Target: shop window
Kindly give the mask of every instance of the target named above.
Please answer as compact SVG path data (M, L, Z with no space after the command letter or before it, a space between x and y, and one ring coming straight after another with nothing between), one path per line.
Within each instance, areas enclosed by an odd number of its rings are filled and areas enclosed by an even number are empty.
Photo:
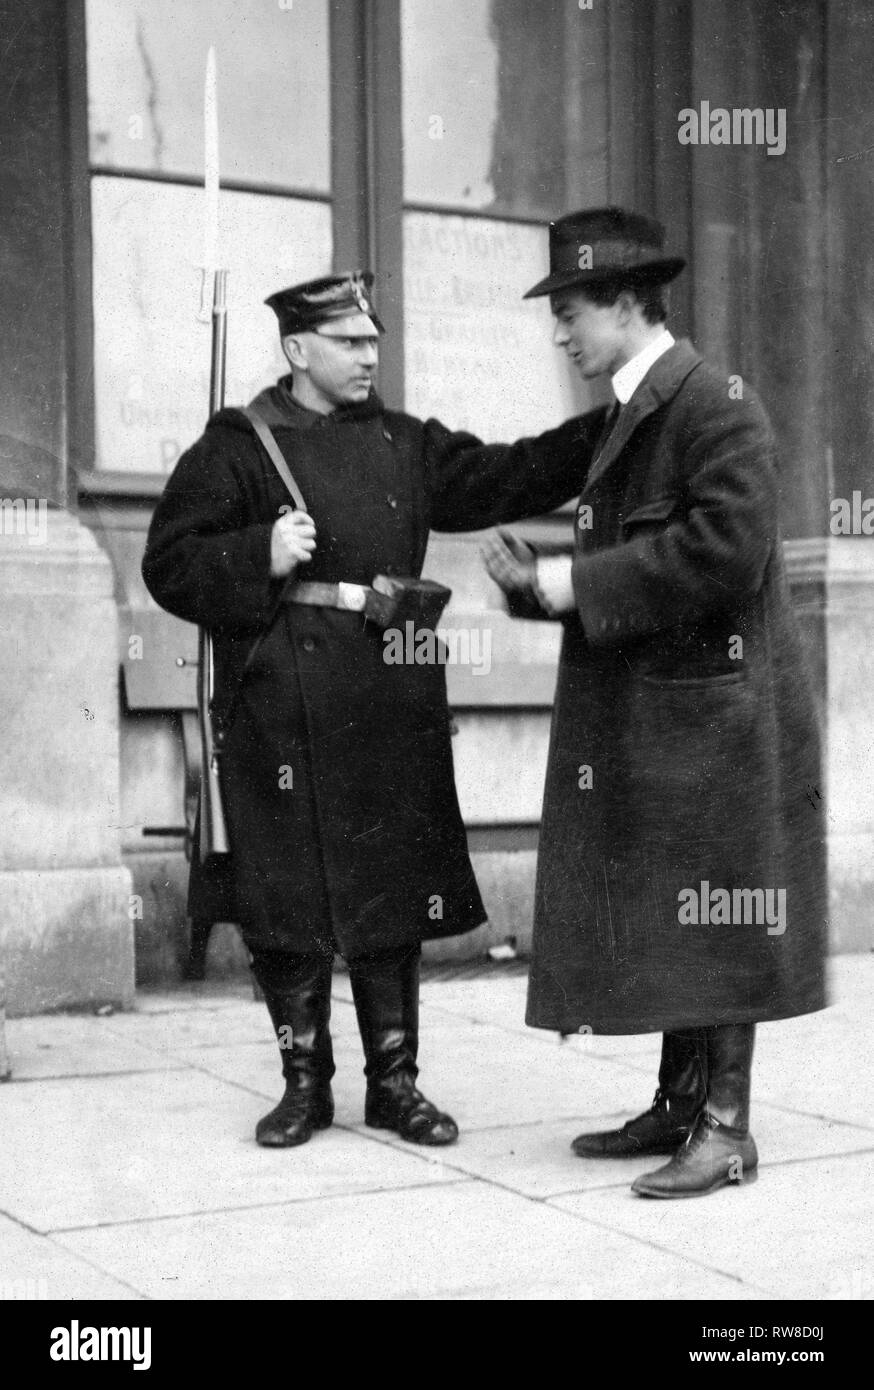
M111 469L147 472L171 470L181 451L201 434L208 412L210 328L198 321L199 275L196 263L202 243L203 196L199 189L155 182L96 177L92 181L97 464ZM227 402L243 404L287 369L280 347L275 315L262 301L279 286L329 272L331 248L330 206L322 203L224 191L220 199L224 264L228 266Z
M467 0L463 6L403 2L401 7L404 162L404 221L406 402L416 414L434 413L495 439L547 428L590 404L590 397L551 342L552 322L547 301L523 302L522 295L548 269L547 221L575 207L606 202L607 140L607 21L604 5L585 10L567 0Z
M418 416L437 415L454 427L470 429L489 440L506 439L550 428L583 408L585 401L566 357L552 345L553 324L547 300L524 301L521 296L548 269L547 236L543 227L497 220L408 211L404 215L404 264L406 392L407 409Z
M208 411L210 329L198 319L203 243L203 82L207 47L216 45L222 185L219 203L219 262L228 268L227 402L243 403L284 370L274 315L263 304L264 297L284 284L330 272L332 255L331 210L329 198L329 80L327 0L294 0L293 7L256 0L175 0L86 0L93 261L95 447L98 468L138 472L169 472L181 451L201 433Z
M86 0L89 83L89 140L92 165L163 174L203 176L203 81L205 57L211 43L216 47L220 105L222 178L228 182L265 183L287 189L325 193L330 189L328 0L300 0L284 5L274 0Z
M569 208L606 200L607 112L607 6L599 3L586 10L571 0L464 0L463 5L402 0L404 191L407 202L548 220Z

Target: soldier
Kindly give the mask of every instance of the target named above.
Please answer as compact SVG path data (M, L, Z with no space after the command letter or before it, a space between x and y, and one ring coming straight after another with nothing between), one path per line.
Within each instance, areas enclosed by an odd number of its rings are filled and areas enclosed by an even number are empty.
M550 225L550 273L527 296L549 295L556 319L555 338L585 379L609 372L617 401L589 417L605 425L579 500L573 554L537 558L518 541L491 540L486 565L521 613L559 618L565 629L552 731L541 834L527 1022L536 1027L610 1034L663 1032L658 1088L651 1108L619 1129L580 1135L572 1148L583 1159L671 1155L669 1163L635 1180L637 1194L664 1199L693 1197L756 1177L758 1156L748 1123L755 1022L791 1017L823 1008L826 884L818 727L787 587L780 534L773 436L764 411L747 385L710 369L688 341L676 341L666 328L666 285L685 265L663 251L663 229L650 218L609 207L571 214Z
M408 613L433 623L433 592L416 589L430 530L463 531L550 510L575 494L581 482L579 460L591 453L590 426L574 421L537 439L488 448L471 436L385 408L373 388L381 326L369 298L372 275L357 273L312 281L270 296L291 372L253 402L256 417L267 426L306 505L294 510L289 490L255 433L252 417L237 409L221 410L178 463L157 506L148 536L142 574L152 595L171 613L211 629L215 646L217 711L225 728L222 773L237 916L282 1049L285 1095L257 1127L256 1140L267 1146L297 1146L331 1123L333 1061L329 1025L331 973L335 951L347 959L366 1063L366 1122L427 1146L456 1140L457 1124L417 1090L418 976L421 940L471 931L486 917L470 863L454 785L444 666L387 663L384 597L373 584L404 593ZM194 897L209 881L208 867L194 862Z

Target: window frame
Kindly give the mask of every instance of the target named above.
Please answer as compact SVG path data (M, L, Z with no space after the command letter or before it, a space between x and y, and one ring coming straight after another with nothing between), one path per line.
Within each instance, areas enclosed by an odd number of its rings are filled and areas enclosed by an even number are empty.
M547 227L547 220L526 214L497 214L489 209L453 208L403 197L401 0L328 0L329 39L330 193L241 180L222 180L223 189L329 203L332 210L333 264L336 271L365 266L376 274L379 310L387 331L381 343L380 392L389 407L402 409L404 402L403 212L435 212ZM68 145L70 162L69 241L72 269L68 322L67 424L70 458L82 492L93 495L114 488L128 495L139 479L141 496L154 496L163 484L163 474L152 478L95 467L94 327L91 204L91 178L99 175L201 187L200 178L181 174L154 174L91 164L89 146L85 0L67 0L67 54ZM610 200L648 209L663 190L653 188L654 151L627 113L645 117L652 98L646 80L648 52L659 30L647 0L618 0L609 10L609 112L607 157Z

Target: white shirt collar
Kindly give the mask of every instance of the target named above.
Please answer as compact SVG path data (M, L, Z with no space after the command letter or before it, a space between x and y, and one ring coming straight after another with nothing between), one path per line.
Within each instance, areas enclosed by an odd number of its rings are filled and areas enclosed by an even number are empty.
M665 329L652 342L638 353L612 376L612 386L617 399L621 405L627 404L655 361L674 345L675 339L669 330Z

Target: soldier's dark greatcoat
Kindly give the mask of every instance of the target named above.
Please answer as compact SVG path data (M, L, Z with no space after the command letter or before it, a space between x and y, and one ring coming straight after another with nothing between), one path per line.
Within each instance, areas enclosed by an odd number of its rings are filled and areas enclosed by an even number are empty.
M290 604L283 607L245 676L223 759L225 802L233 851L232 874L237 916L249 945L304 952L332 940L347 957L470 930L486 917L471 867L455 791L444 666L386 664L383 630L357 613ZM504 449L382 407L377 398L321 416L295 404L287 377L258 400L307 504L318 534L314 560L298 572L300 580L370 584L377 573L419 576L430 529L461 532L549 510L578 493L598 420L576 420L546 435ZM180 458L154 514L142 568L155 600L174 615L209 628L215 637L217 703L226 698L282 584L269 578L271 528L290 498L243 413L228 408L212 418L202 438ZM195 916L210 880L195 863L189 907Z
M634 394L600 456L592 463L582 492L573 571L577 610L565 622L541 832L527 1022L566 1032L632 1033L783 1018L823 1008L827 900L818 726L786 583L778 522L773 440L766 416L747 387L741 400L685 341L658 359ZM682 892L784 890L787 928L781 934L763 921L681 922ZM753 899L737 900L751 918Z

